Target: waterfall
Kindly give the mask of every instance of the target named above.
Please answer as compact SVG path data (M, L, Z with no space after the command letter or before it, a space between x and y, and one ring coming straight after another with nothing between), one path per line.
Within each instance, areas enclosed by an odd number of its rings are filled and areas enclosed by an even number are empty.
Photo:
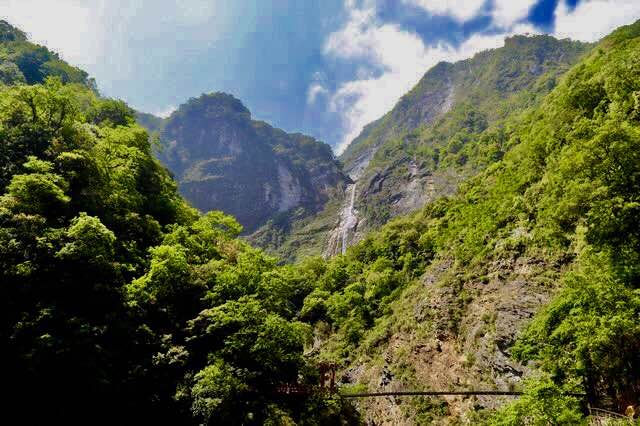
M340 228L342 245L341 248L341 253L345 254L347 246L348 233L356 226L357 222L357 218L354 213L354 205L356 190L356 184L354 183L347 188L350 192L350 197L348 205L346 205L342 212L341 224Z

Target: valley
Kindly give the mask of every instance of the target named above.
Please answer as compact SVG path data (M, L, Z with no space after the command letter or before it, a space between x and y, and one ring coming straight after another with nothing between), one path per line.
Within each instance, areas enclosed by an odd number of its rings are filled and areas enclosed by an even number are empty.
M590 407L622 414L640 403L640 21L618 28L595 44L543 35L510 35L501 47L482 51L462 61L437 63L384 115L366 126L340 155L315 137L285 131L255 118L242 101L229 93L213 92L187 99L165 118L136 111L120 100L101 96L93 79L4 20L0 22L0 274L1 343L7 369L7 416L20 416L27 424L58 421L76 424L95 418L98 424L377 425L564 425L599 424ZM468 390L521 391L521 396L463 396L342 398L339 393ZM327 365L337 373L333 393L321 387Z

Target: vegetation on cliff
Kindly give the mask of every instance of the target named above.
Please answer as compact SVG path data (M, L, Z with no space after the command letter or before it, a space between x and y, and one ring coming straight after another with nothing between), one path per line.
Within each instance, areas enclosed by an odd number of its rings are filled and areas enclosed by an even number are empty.
M460 379L450 386L513 386L525 388L526 396L501 408L484 401L414 400L395 411L422 424L450 416L497 425L584 423L584 402L618 411L638 401L640 361L640 267L640 22L613 32L565 75L548 95L494 133L467 132L461 149L438 161L459 161L458 152L466 152L466 161L482 163L486 169L462 184L457 193L429 204L416 213L392 221L341 255L328 260L312 258L287 266L236 238L243 229L234 219L218 211L200 214L180 197L168 171L154 158L147 131L134 124L134 112L120 101L100 98L86 81L69 81L54 73L40 81L18 80L0 86L0 325L0 336L10 392L5 415L17 413L25 422L53 420L133 423L318 424L357 423L358 417L343 400L316 395L306 398L282 397L273 391L280 385L316 383L315 359L338 362L344 384L373 388L441 386L451 376L436 365L427 375L419 368L423 360L449 356L442 364ZM295 167L298 142L261 123L247 121L247 109L229 97L211 107L206 96L190 106L232 117L257 134L282 135L280 146ZM0 25L0 47L27 42L19 31ZM428 131L416 148L427 152L438 134ZM379 406L363 404L362 409L371 418L382 417ZM587 401L566 394L584 391Z
M349 242L357 241L393 218L418 210L425 204L455 192L459 184L501 158L508 149L508 135L523 113L539 105L547 94L556 86L559 78L589 50L592 45L570 40L559 40L547 35L509 37L503 47L482 52L469 59L454 63L440 63L428 71L413 89L402 97L393 109L380 119L368 125L339 158L348 174L357 180L355 200L358 221L355 234L350 236ZM329 245L329 235L339 219L335 206L350 197L338 190L322 210L310 217L294 218L282 225L276 222L260 233L279 233L278 244L267 244L258 237L252 241L287 259L294 259L298 253L324 253Z
M243 228L232 218L216 211L202 216L178 195L175 181L153 155L147 131L134 124L134 112L122 102L99 98L89 87L49 76L41 84L0 86L0 278L0 341L6 373L5 417L28 423L44 422L86 423L207 423L244 424L286 423L321 424L354 417L337 400L282 398L275 393L276 386L297 381L316 381L302 352L310 328L295 318L308 285L288 268L278 268L276 261L236 238Z
M346 180L329 146L308 136L287 133L264 122L252 120L250 111L236 97L223 93L211 93L192 99L182 105L165 121L146 114L138 114L138 122L149 130L159 135L162 147L157 155L175 176L181 193L192 205L202 211L220 210L235 217L249 234L269 220L278 220L291 215L308 215L318 210L328 198L331 191L336 191Z
M393 221L349 250L346 255L329 260L317 278L318 286L305 301L301 313L327 339L319 354L349 366L380 362L386 348L400 336L419 331L426 336L440 334L439 343L462 342L463 316L475 297L483 295L483 287L502 282L504 273L491 265L512 265L523 259L546 266L527 273L523 281L532 286L541 284L559 289L552 302L535 317L513 349L514 357L539 369L540 377L530 384L531 394L498 414L494 421L500 424L561 421L568 424L583 417L577 398L556 398L563 392L585 392L589 403L619 410L638 401L638 372L640 368L639 283L639 238L640 114L640 23L622 28L603 40L586 58L568 72L542 103L500 134L505 155L463 186L455 196L432 203L416 214ZM425 286L423 272L446 263L446 275L437 284L453 295L444 324L433 313L418 321L417 295L434 291ZM417 384L410 371L396 371L401 384ZM470 138L468 152L482 152L484 141ZM529 410L534 401L541 410Z

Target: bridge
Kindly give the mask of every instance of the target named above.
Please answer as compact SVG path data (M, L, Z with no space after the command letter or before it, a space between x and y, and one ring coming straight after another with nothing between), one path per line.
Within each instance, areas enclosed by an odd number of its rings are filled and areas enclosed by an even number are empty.
M372 397L407 396L520 396L524 393L520 391L486 390L455 390L451 391L417 390L395 391L369 392L340 392L337 387L335 378L337 369L337 365L333 363L323 362L318 364L319 377L319 381L318 385L295 384L286 384L278 386L274 392L279 395L298 395L302 396L306 395L325 394L333 396L335 395L345 398L368 398ZM586 393L564 393L564 395L582 398L586 397Z

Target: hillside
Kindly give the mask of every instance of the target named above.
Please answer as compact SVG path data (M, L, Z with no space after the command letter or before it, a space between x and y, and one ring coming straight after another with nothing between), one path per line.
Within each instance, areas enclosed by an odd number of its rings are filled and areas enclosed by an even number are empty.
M0 19L0 83L7 85L23 83L30 84L43 83L46 78L52 76L58 77L65 83L78 83L96 90L95 83L86 72L67 63L61 59L59 55L42 46L29 42L25 33L12 26L7 22Z
M557 83L557 79L589 49L591 45L545 36L514 36L506 40L504 47L479 53L470 59L453 64L441 63L429 70L420 81L392 110L379 120L367 126L340 157L346 171L355 182L328 203L325 209L313 217L293 222L284 230L274 227L261 230L261 234L284 233L281 246L267 245L257 238L255 242L291 259L299 253L331 255L342 251L343 241L348 245L363 238L367 233L396 216L415 211L426 203L455 192L458 184L501 157L506 149L505 130L521 113L539 104L543 98Z
M167 170L154 157L148 132L135 124L134 111L121 101L100 98L88 85L71 83L58 75L27 84L23 81L0 85L0 178L0 341L8 395L4 401L4 416L29 424L216 424L221 419L224 424L357 424L357 414L336 398L281 399L273 390L298 380L316 383L318 374L302 354L309 327L295 319L308 285L288 270L279 268L276 261L236 238L243 227L219 211L201 215L181 198ZM3 24L0 49L28 49L47 50L9 37L7 28L22 38L20 31Z
M6 374L5 416L29 424L346 425L371 424L588 425L587 405L620 413L640 401L640 20L589 46L545 38L512 38L504 48L474 56L475 71L454 81L469 90L417 113L406 107L408 125L378 146L365 135L359 143L376 150L350 181L325 145L302 135L290 135L254 120L240 101L226 94L205 95L182 106L167 122L138 114L121 101L99 97L89 79L70 81L40 65L43 81L16 80L0 86L0 342ZM233 204L228 186L262 198L275 212L294 192L316 209L326 205L323 215L312 216L291 205L253 236L278 238L294 258L319 248L314 232L304 234L297 222L314 229L338 230L339 254L326 258L317 256L286 264L239 238L243 226L222 211L200 212L179 194L177 185L194 185L193 194L207 194L203 186L217 183ZM357 189L377 167L405 159L406 155L434 175L450 169L457 183L413 212L395 218L370 216ZM484 389L524 391L518 399L484 397L382 398L353 401L318 387L326 361L337 366L339 392L411 390ZM0 50L36 49L20 31L0 21ZM428 73L419 86L438 90L438 74L458 66L444 64ZM153 139L136 119L159 131L166 150L154 153ZM354 243L353 232L363 232L362 218L379 225ZM174 167L177 183L156 156ZM349 195L347 207L333 188ZM390 171L388 183L401 186ZM421 119L431 123L410 130ZM366 130L372 136L380 121Z
M456 194L429 204L418 212L393 221L325 264L315 279L317 287L306 299L300 315L314 325L314 356L341 364L343 384L354 389L376 391L415 389L525 389L526 395L510 405L507 399L480 397L366 399L358 406L368 420L380 424L482 424L583 424L584 403L618 412L638 402L640 332L639 247L640 108L640 22L609 35L565 75L543 100L504 130L504 155L462 186ZM585 392L583 401L562 393Z
M252 120L249 110L232 96L220 92L189 100L162 123L139 114L137 119L151 131L159 131L163 148L157 155L175 176L181 193L195 207L202 211L220 210L237 218L247 233L252 232L268 220L284 216L309 214L320 210L333 191L337 191L348 181L334 157L329 146L303 134L289 134L260 121Z

